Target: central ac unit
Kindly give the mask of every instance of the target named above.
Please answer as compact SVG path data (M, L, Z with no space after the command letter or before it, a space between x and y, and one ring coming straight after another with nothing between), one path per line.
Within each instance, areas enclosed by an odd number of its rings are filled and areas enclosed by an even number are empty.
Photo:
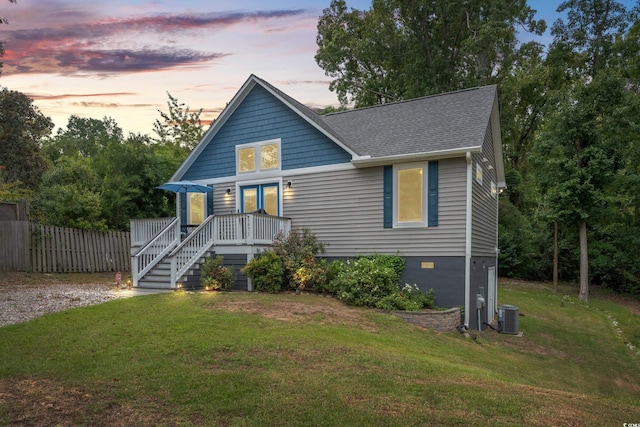
M511 334L518 335L518 327L519 315L517 306L509 305L503 305L498 307L498 329L500 333Z

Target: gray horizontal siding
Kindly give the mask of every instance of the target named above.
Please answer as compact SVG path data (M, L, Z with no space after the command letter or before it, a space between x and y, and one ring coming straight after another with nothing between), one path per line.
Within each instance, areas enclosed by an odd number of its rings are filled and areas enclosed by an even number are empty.
M284 192L284 216L292 218L293 227L309 227L321 241L327 243L327 256L341 257L369 253L398 253L404 256L464 256L465 222L465 191L466 163L464 158L441 160L439 164L439 224L436 228L384 229L383 224L383 168L379 167L291 176L284 176L284 180L293 179L294 187Z
M496 256L496 250L498 243L497 238L498 232L497 215L498 203L497 198L491 194L491 182L497 183L491 126L488 126L481 153L472 155L473 163L473 187L472 191L473 197L472 222L472 256ZM480 164L483 170L483 184L481 185L475 180L476 164ZM487 158L487 162L483 162L483 158ZM489 169L489 165L493 165L493 169Z

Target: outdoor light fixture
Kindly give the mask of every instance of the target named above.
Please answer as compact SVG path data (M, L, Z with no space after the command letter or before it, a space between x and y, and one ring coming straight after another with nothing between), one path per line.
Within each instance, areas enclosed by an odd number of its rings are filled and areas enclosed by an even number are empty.
M287 183L287 187L290 188L292 187L292 181L288 181Z
M226 190L226 194L229 195L231 194L231 188L227 188Z

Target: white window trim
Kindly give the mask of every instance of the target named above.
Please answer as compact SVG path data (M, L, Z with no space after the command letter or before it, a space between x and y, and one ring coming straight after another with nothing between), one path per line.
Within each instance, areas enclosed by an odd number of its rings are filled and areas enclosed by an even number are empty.
M397 164L393 166L393 228L424 228L428 227L428 162L416 162L410 163ZM414 168L422 168L423 185L422 210L422 221L416 222L398 222L398 199L399 195L398 186L398 171L406 169L412 169Z
M235 149L236 163L236 176L243 175L256 174L265 172L276 171L280 171L282 167L281 151L281 139L275 139L244 144L236 145ZM277 168L261 169L261 146L272 144L277 144L278 152L278 164ZM239 150L246 148L254 148L255 164L255 170L242 172L240 170Z

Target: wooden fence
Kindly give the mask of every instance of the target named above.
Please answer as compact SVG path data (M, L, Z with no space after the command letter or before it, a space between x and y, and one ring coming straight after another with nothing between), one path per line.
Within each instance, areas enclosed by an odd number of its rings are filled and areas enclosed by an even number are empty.
M102 232L59 227L36 224L23 221L0 221L0 271L29 271L53 273L70 272L85 272L90 273L103 272L130 271L130 232Z

